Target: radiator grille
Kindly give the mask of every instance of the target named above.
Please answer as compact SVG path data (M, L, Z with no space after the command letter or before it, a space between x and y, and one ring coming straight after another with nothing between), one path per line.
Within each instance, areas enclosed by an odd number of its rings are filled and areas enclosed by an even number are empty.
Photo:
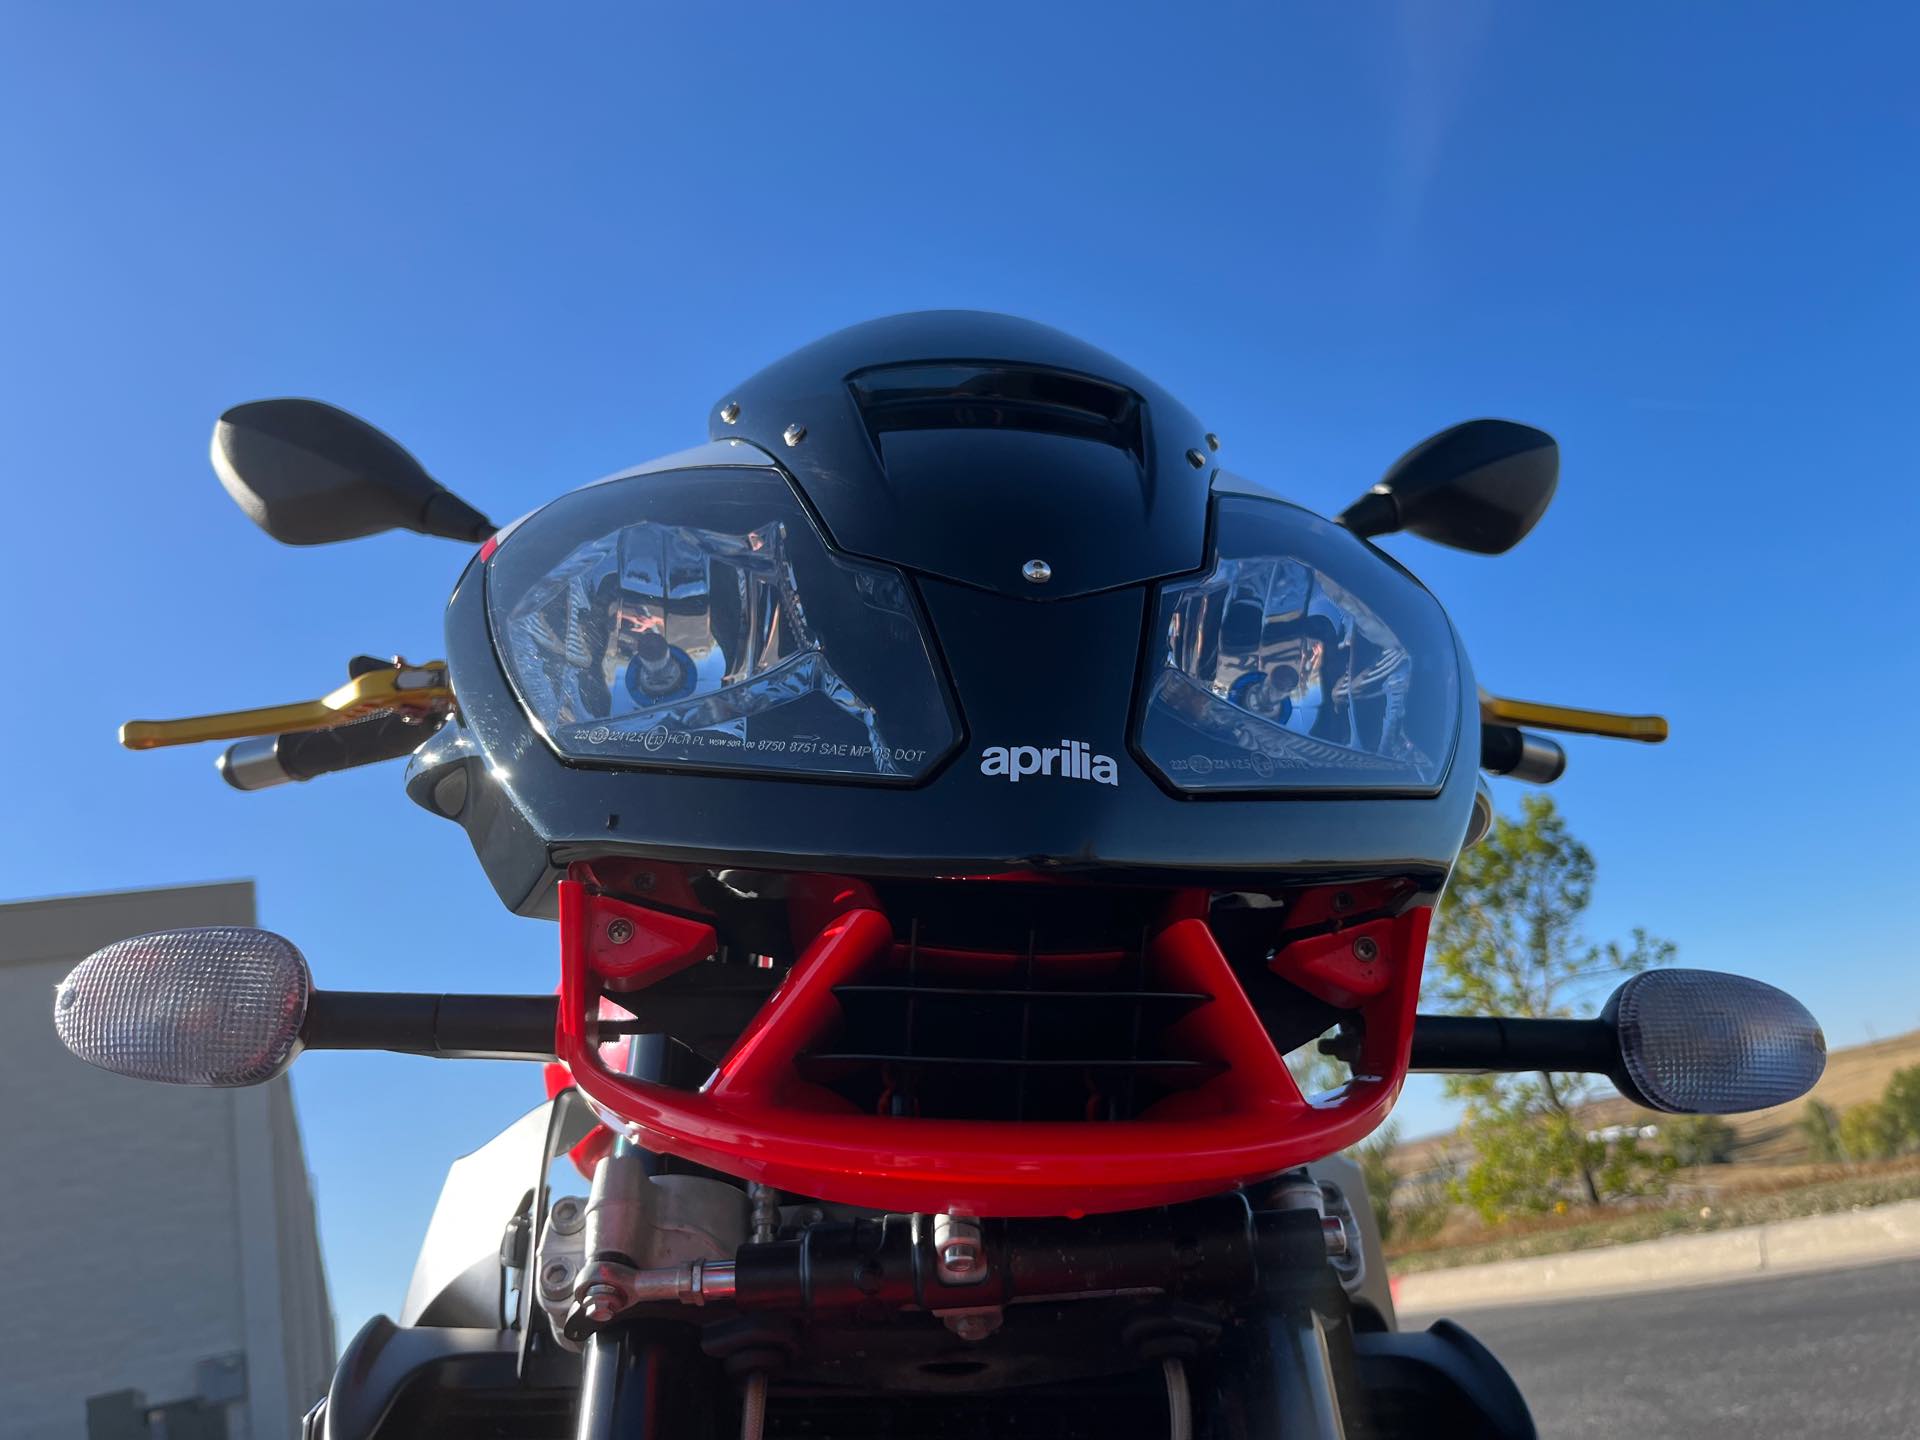
M1181 1045L1176 1022L1213 1000L1211 995L1160 983L1145 932L1129 949L1050 951L1036 930L1018 951L959 949L923 943L917 921L878 968L834 989L843 1019L835 1034L798 1058L799 1073L873 1114L950 1119L1112 1121L1130 1120L1172 1091L1198 1086L1227 1068L1220 1058Z

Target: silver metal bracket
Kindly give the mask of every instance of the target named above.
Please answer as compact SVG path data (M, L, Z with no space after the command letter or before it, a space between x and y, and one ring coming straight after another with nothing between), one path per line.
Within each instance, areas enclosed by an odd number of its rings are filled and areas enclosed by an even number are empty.
M960 1213L949 1212L932 1217L931 1239L937 1275L943 1284L950 1286L969 1286L983 1283L989 1277L989 1268L983 1244L981 1226L976 1218Z

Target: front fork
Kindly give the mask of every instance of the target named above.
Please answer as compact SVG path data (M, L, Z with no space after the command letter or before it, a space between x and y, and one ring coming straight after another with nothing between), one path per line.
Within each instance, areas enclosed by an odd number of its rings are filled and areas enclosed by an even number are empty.
M594 1330L584 1340L576 1440L662 1440L666 1437L697 1437L713 1433L716 1375L686 1325L668 1324L610 1324ZM595 1202L587 1210L585 1265L634 1268L635 1257L621 1249L620 1226L600 1223L610 1196L633 1194L661 1170L657 1156L620 1137L597 1166L593 1186ZM668 1048L665 1035L636 1035L629 1046L627 1073L647 1081L665 1078ZM580 1302L591 1313L614 1302L607 1286L588 1284Z
M635 1440L716 1433L728 1387L685 1323L660 1319L664 1305L713 1302L775 1322L812 1313L828 1324L868 1302L880 1310L932 1312L967 1339L966 1325L1028 1299L1133 1294L1164 1296L1168 1315L1206 1313L1191 1302L1231 1300L1233 1320L1211 1331L1148 1312L1129 1337L1142 1356L1161 1359L1169 1393L1168 1434L1183 1440L1204 1416L1209 1433L1238 1440L1347 1440L1358 1399L1350 1305L1328 1257L1335 1236L1318 1208L1299 1202L1306 1184L1267 1190L1258 1211L1239 1194L1164 1211L1072 1221L1008 1221L980 1225L979 1275L940 1274L950 1249L928 1216L816 1224L797 1239L772 1240L770 1195L754 1195L753 1243L731 1251L735 1259L643 1268L596 1226L564 1328L585 1352L578 1440ZM623 1144L603 1160L594 1184L595 1200L645 1180L652 1156ZM748 1366L741 1396L743 1440L760 1440L766 1393L765 1373ZM609 1313L597 1306L600 1275L620 1276L625 1287ZM1189 1375L1212 1382L1189 1392Z
M1168 1388L1170 1434L1177 1440L1193 1434L1196 1406L1206 1410L1213 1433L1241 1440L1346 1440L1357 1389L1350 1305L1332 1261L1360 1238L1325 1213L1320 1186L1300 1171L1271 1184L1256 1197L1232 1195L1166 1210L1072 1221L969 1222L953 1217L892 1217L856 1237L854 1224L812 1226L799 1240L775 1242L776 1197L762 1186L750 1186L727 1217L726 1188L707 1180L679 1214L645 1213L634 1199L643 1193L663 1205L658 1157L622 1138L598 1164L586 1213L552 1219L582 1232L563 1326L583 1351L576 1440L633 1440L714 1435L724 1404L723 1370L703 1353L692 1326L661 1317L661 1303L729 1302L745 1312L825 1311L874 1302L939 1314L956 1333L986 1317L996 1326L1005 1306L1033 1298L1132 1292L1161 1294L1170 1302L1232 1300L1235 1322L1200 1350L1192 1333L1149 1317L1134 1339L1144 1355L1161 1357ZM760 1440L765 1418L766 1372L746 1367L741 1402L743 1440ZM662 1077L668 1056L664 1037L636 1036L626 1071L642 1080ZM662 1219L683 1238L673 1264L663 1265L634 1238ZM1188 1357L1216 1378L1207 1396L1189 1394ZM710 1258L679 1259L690 1233ZM535 1283L546 1284L547 1247L543 1244Z

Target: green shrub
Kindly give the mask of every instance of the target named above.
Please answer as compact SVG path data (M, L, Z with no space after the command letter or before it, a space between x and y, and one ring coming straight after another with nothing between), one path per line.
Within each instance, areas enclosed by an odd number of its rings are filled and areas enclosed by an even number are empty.
M1393 1159L1398 1142L1398 1126L1390 1121L1349 1152L1361 1168L1367 1194L1383 1243L1391 1240L1414 1241L1430 1238L1443 1225L1448 1207L1444 1192L1432 1186L1410 1187L1403 1185Z
M1737 1144L1737 1133L1727 1121L1718 1115L1677 1116L1660 1126L1665 1151L1677 1166L1686 1168L1730 1163Z
M1889 1159L1899 1151L1901 1143L1900 1121L1892 1109L1883 1102L1869 1102L1848 1109L1841 1117L1839 1129L1840 1146L1847 1159L1854 1162Z
M1881 1102L1889 1112L1890 1123L1898 1135L1900 1149L1920 1148L1920 1064L1895 1071L1890 1078Z
M1796 1124L1808 1146L1809 1158L1816 1163L1835 1163L1845 1159L1839 1133L1839 1121L1832 1107L1818 1100L1808 1099Z

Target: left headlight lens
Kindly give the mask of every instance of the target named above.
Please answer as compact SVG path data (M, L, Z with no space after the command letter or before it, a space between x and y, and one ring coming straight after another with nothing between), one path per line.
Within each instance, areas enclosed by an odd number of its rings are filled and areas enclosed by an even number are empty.
M519 698L556 751L581 761L854 776L911 782L945 755L959 730L904 578L897 570L833 556L783 478L770 470L702 469L654 473L601 483L560 498L513 529L489 561L487 603L494 639Z
M1208 573L1162 585L1150 634L1139 739L1145 758L1175 787L1188 791L1389 789L1432 790L1445 776L1459 730L1461 672L1450 624L1432 595L1348 533L1320 517L1277 500L1224 495L1216 503L1216 559Z

